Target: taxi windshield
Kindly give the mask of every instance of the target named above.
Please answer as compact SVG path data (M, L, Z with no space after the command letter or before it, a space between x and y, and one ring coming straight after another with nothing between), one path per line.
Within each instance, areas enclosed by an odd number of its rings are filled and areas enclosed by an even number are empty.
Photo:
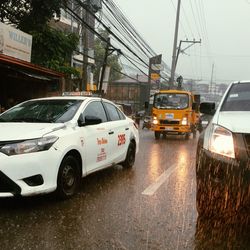
M239 83L232 85L232 86L227 95L222 106L221 111L250 111L250 83Z
M80 106L83 100L65 100L67 99L60 100L35 100L26 102L18 105L0 115L0 122L22 122L45 123L61 123L66 122L72 119L75 114Z
M160 109L185 109L188 107L189 103L189 99L187 94L183 94L167 93L156 94L154 101L154 107Z

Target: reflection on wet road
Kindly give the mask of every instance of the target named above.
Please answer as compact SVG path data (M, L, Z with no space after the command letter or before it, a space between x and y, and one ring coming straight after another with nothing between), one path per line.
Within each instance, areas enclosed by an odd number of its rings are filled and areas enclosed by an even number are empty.
M52 195L37 197L17 199L0 199L0 237L1 249L98 249L104 250L117 249L225 249L250 249L249 234L249 222L246 218L217 221L203 220L197 217L195 202L196 195L195 162L196 139L185 140L177 137L169 137L155 141L153 134L150 130L141 130L140 149L134 168L130 170L125 170L119 165L89 176L83 180L80 192L70 200L59 201Z

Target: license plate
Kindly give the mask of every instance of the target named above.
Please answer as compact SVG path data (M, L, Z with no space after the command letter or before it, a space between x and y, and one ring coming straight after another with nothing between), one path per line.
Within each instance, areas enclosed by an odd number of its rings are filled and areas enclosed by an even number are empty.
M166 127L165 130L170 131L174 130L173 129L172 127Z
M207 125L208 123L208 121L202 121L202 125Z
M173 119L174 118L174 114L172 113L167 113L166 115L166 119Z

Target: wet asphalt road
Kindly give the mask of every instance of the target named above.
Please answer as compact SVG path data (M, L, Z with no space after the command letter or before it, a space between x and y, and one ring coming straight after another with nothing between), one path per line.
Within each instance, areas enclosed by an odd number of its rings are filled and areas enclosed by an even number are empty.
M179 137L170 137L156 141L151 130L140 130L140 150L134 166L131 170L125 170L119 165L91 175L83 179L80 191L76 196L69 200L59 201L52 195L18 199L0 199L0 249L104 249L130 249L134 250L161 249L250 249L249 223L244 223L244 219L232 219L225 221L210 221L197 218L195 203L196 190L195 169L195 154L197 139L191 139L187 141Z

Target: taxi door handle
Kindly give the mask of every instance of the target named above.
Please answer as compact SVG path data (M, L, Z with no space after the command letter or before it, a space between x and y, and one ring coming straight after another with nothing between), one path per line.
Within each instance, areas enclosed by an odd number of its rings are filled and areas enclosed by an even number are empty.
M111 131L108 133L109 135L114 134L114 131Z
M125 128L125 130L129 130L129 128Z

